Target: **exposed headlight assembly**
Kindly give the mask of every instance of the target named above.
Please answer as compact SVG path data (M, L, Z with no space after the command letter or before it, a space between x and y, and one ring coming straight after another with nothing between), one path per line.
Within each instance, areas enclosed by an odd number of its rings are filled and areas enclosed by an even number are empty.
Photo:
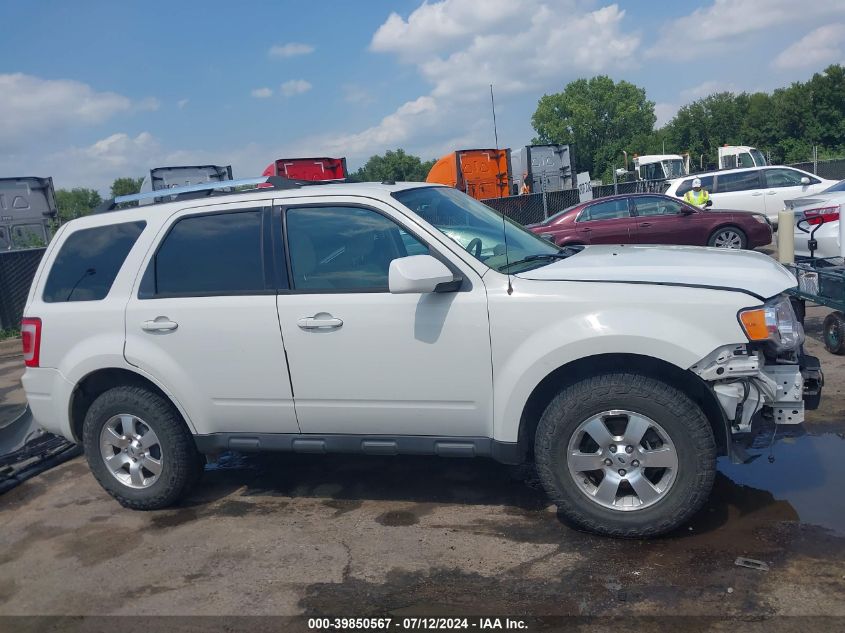
M786 296L781 295L768 301L761 307L741 310L738 315L739 320L749 340L756 342L769 342L777 352L796 350L804 341L805 337L803 328L795 314L790 301Z

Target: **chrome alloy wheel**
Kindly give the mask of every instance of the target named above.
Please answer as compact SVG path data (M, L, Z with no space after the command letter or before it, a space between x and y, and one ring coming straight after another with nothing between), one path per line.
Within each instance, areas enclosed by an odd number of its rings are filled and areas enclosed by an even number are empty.
M151 427L138 417L130 414L120 414L112 417L105 423L100 434L100 450L101 456L110 473L121 483L129 488L144 489L149 487L157 481L162 469L163 456L159 439Z
M570 440L567 452L568 471L581 492L594 502L605 508L623 511L641 510L659 502L669 491L676 478L678 470L678 458L675 446L664 429L648 417L628 410L611 410L594 415L580 424Z
M716 235L714 239L714 246L720 248L737 249L741 249L742 245L742 238L738 233L732 230L723 230Z

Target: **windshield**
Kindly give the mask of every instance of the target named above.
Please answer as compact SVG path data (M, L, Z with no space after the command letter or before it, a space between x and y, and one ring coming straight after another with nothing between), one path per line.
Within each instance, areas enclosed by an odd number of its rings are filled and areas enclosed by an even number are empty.
M843 180L824 190L825 193L830 192L845 192L845 180Z
M533 255L555 255L559 250L556 246L526 230L516 223L494 211L489 207L457 190L444 187L423 187L394 193L393 197L457 243L474 257L488 266L500 272L506 269L512 273L546 264L547 260L536 260L508 268L508 264Z
M753 148L750 152L757 167L758 166L766 166L767 164L764 156L761 151Z
M671 179L689 175L685 172L683 159L671 159L669 160L662 161L665 174L667 179Z

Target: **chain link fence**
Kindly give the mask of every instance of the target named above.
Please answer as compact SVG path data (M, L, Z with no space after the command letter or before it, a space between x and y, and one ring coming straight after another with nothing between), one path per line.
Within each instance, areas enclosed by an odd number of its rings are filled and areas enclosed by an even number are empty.
M841 180L845 179L845 158L838 158L834 159L812 161L790 164L789 166L812 173L822 178L834 180Z
M580 199L578 188L565 190L481 200L485 204L509 218L524 225L540 223L555 214L579 203ZM596 186L592 187L593 199L619 194L654 192L661 193L668 187L667 181L663 180L655 181L638 181Z
M46 249L42 248L29 249L0 252L0 329L7 329L18 328L29 291L37 268Z

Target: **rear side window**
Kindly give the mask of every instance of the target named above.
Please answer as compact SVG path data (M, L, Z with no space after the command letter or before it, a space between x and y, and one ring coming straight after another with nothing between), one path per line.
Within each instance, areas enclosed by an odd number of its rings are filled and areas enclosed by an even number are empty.
M100 300L106 297L116 277L128 254L146 225L144 221L138 221L79 230L69 235L62 245L50 270L43 293L43 301L48 303L78 301L89 301Z
M262 209L255 209L235 212L186 217L177 221L165 237L144 276L139 298L149 298L156 296L205 296L242 294L263 294L266 288L262 250Z
M760 171L748 171L743 172L719 174L716 183L715 193L737 192L742 191L753 190L761 188L760 181Z
M628 202L626 198L622 198L594 204L589 206L581 212L578 218L578 222L601 220L624 218L630 217Z
M692 184L695 178L690 178L681 183L678 188L675 195L680 197L692 189ZM713 175L709 176L704 176L700 177L702 188L712 193L713 188Z

